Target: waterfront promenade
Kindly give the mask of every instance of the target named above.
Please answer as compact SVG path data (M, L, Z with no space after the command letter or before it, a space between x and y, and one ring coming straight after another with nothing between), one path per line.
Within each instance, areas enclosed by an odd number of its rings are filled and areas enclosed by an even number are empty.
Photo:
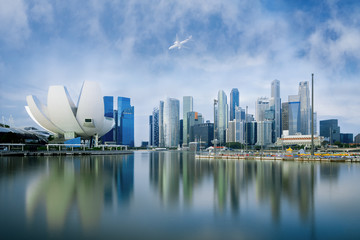
M235 160L261 160L284 161L310 161L333 162L360 162L360 153L316 153L313 157L309 154L300 154L278 153L262 153L258 152L242 153L231 152L214 154L206 152L196 153L195 158L198 159L212 159Z
M0 145L1 149L0 153L0 157L3 156L48 156L71 155L105 155L128 154L132 154L133 151L128 150L127 146L119 145L99 145L95 148L87 148L87 146L83 144L49 144L40 147L28 145L29 144L13 144L5 143Z

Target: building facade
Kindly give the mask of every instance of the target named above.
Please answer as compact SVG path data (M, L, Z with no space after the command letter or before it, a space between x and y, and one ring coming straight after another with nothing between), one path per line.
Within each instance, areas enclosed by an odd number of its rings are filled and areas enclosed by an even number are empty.
M300 105L300 132L304 135L312 134L311 133L311 113L310 98L309 87L309 83L308 81L304 81L299 83L299 91L298 93Z
M294 135L300 132L300 100L298 95L290 95L288 98L288 107L289 121L288 119L289 127L289 135Z
M177 147L179 143L180 132L180 120L179 118L180 104L179 100L172 98L167 98L164 102L163 120L164 138L165 147Z
M235 115L236 107L239 107L239 92L237 88L233 88L231 91L230 96L230 121L231 121L235 119Z
M217 139L219 140L220 144L225 144L226 140L226 131L228 124L228 110L227 97L224 91L223 90L219 90L218 94L218 98L216 115L216 119L215 126L217 134Z
M202 123L200 124L195 125L192 127L192 131L194 135L194 138L198 140L198 142L201 142L201 145L205 147L211 146L212 144L211 142L214 138L214 124L212 123Z
M134 147L134 106L131 106L130 99L131 98L122 97L118 97L118 122L117 129L118 127L117 136L117 141L116 141L118 145L126 145L132 147Z
M275 80L272 81L271 86L271 106L269 107L273 108L274 112L274 137L275 139L279 137L281 137L282 130L281 127L281 107L280 88L280 81L275 79Z
M189 129L187 121L187 113L193 111L193 97L191 96L184 96L183 99L183 132L182 137L183 135L183 139L182 141L184 146L186 146L189 142Z
M338 125L338 120L336 119L331 119L327 120L324 120L320 121L320 135L324 137L326 141L327 140L328 140L330 144L334 144L336 142L340 142L340 128Z
M265 119L265 110L268 110L270 106L269 101L269 99L265 97L260 97L262 98L258 98L255 105L255 118L257 122L264 121Z

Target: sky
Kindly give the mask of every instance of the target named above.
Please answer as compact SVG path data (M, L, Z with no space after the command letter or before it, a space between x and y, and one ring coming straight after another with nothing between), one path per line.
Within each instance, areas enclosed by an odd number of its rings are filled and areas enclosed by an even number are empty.
M205 119L213 122L213 102L219 90L224 90L230 100L231 88L238 88L240 93L240 107L249 107L249 113L255 113L255 102L258 97L270 96L271 81L279 79L282 102L286 102L289 95L297 94L300 81L311 81L311 74L314 73L315 110L319 120L338 118L342 133L360 134L360 100L359 96L360 78L360 1L313 0L246 0L242 1L224 0L131 0L118 1L114 0L0 0L0 116L15 127L37 126L25 112L26 95L36 95L42 103L46 104L48 87L52 85L65 85L76 104L83 81L99 81L103 95L129 97L135 109L135 145L149 139L148 119L154 107L167 97L178 98L181 104L180 117L182 119L182 96L194 96L194 110L202 113ZM176 34L181 41L191 35L192 39L181 49L168 49L176 39Z

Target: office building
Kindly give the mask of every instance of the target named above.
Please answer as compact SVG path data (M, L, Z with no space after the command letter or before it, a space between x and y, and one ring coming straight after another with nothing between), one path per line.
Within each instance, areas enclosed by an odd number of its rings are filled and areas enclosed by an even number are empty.
M163 147L165 146L164 131L164 101L160 101L159 106L159 147Z
M354 143L359 144L360 144L360 134L357 134L354 139Z
M265 97L260 97L262 98L258 98L255 105L255 118L257 122L264 121L265 119L265 115L264 117L265 111L266 110L268 110L270 105L269 104L269 99Z
M289 104L288 102L284 102L285 103L282 103L281 117L282 127L282 131L288 131L289 129Z
M239 107L239 92L237 88L233 88L230 94L230 121L234 120L235 119L235 115L236 107Z
M254 145L256 144L257 140L257 122L255 121L251 121L253 122L247 122L245 127L246 137L245 141L246 140L245 144L249 146Z
M195 137L192 130L192 127L199 124L202 124L203 122L202 114L197 112L188 112L187 115L187 121L189 132L189 142L192 142L196 141Z
M229 121L228 123L228 127L226 131L226 140L227 144L229 142L235 142L236 140L236 122L234 119L233 121Z
M154 108L152 113L153 114L149 116L149 142L150 146L159 146L159 110L158 108Z
M289 95L288 98L288 107L289 121L288 119L289 127L289 135L295 135L300 132L300 100L299 95Z
M214 124L212 123L206 122L208 123L203 123L195 125L192 128L193 135L197 142L201 142L201 145L205 147L211 146L212 144L211 142L214 138Z
M189 128L187 122L187 113L189 112L193 112L193 97L191 96L184 96L183 99L183 134L182 132L183 139L182 141L184 146L188 146L187 145L189 142Z
M165 147L176 147L179 145L180 129L179 123L180 123L179 115L180 111L180 104L179 100L172 98L168 98L164 101L163 114L163 119L164 139Z
M256 145L261 146L267 146L271 144L272 144L272 129L273 121L259 121L261 122L257 122L257 140Z
M271 84L271 106L269 107L272 107L274 111L274 134L273 139L275 139L279 137L281 137L282 130L281 129L281 107L280 88L280 81L278 80L273 80Z
M353 134L351 133L340 133L340 142L343 143L347 144L352 143L353 143Z
M324 120L320 121L320 135L324 137L326 141L327 140L328 140L330 144L334 144L336 142L340 142L340 128L338 125L338 120L336 119L331 119L327 120Z
M117 138L117 144L120 145L126 145L132 147L134 147L134 108L130 103L130 98L122 97L118 97L118 113Z
M216 128L217 136L216 136L220 143L221 144L225 144L226 140L226 132L228 121L228 110L227 97L224 91L223 90L219 90L218 95L218 100L217 104L215 128Z
M299 93L298 91L300 106L300 132L304 135L312 134L311 133L311 115L310 98L309 87L309 83L308 81L304 81L299 83Z

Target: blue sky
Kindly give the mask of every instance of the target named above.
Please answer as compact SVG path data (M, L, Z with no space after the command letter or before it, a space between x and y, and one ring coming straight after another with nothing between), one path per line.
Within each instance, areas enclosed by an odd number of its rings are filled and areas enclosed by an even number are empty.
M0 0L0 78L1 82L0 113L7 121L11 114L16 127L35 125L25 111L25 97L30 94L35 95L45 104L49 85L65 84L76 103L83 80L99 81L104 95L130 97L135 108L135 144L148 139L148 116L161 100L169 96L182 100L183 96L190 95L194 96L194 109L202 113L206 119L213 121L212 102L221 88L229 95L232 88L239 88L240 102L241 107L249 106L249 112L254 113L256 97L270 96L270 82L275 79L280 80L282 102L287 101L287 95L297 94L299 81L311 80L311 73L315 73L315 110L318 114L318 119L338 118L342 132L360 133L359 89L360 85L360 3L356 1L264 0L232 1L210 0L190 0L174 1L166 0L148 1L136 0L132 1L98 0L81 1L71 0ZM168 51L177 34L181 39L193 36L186 49Z

